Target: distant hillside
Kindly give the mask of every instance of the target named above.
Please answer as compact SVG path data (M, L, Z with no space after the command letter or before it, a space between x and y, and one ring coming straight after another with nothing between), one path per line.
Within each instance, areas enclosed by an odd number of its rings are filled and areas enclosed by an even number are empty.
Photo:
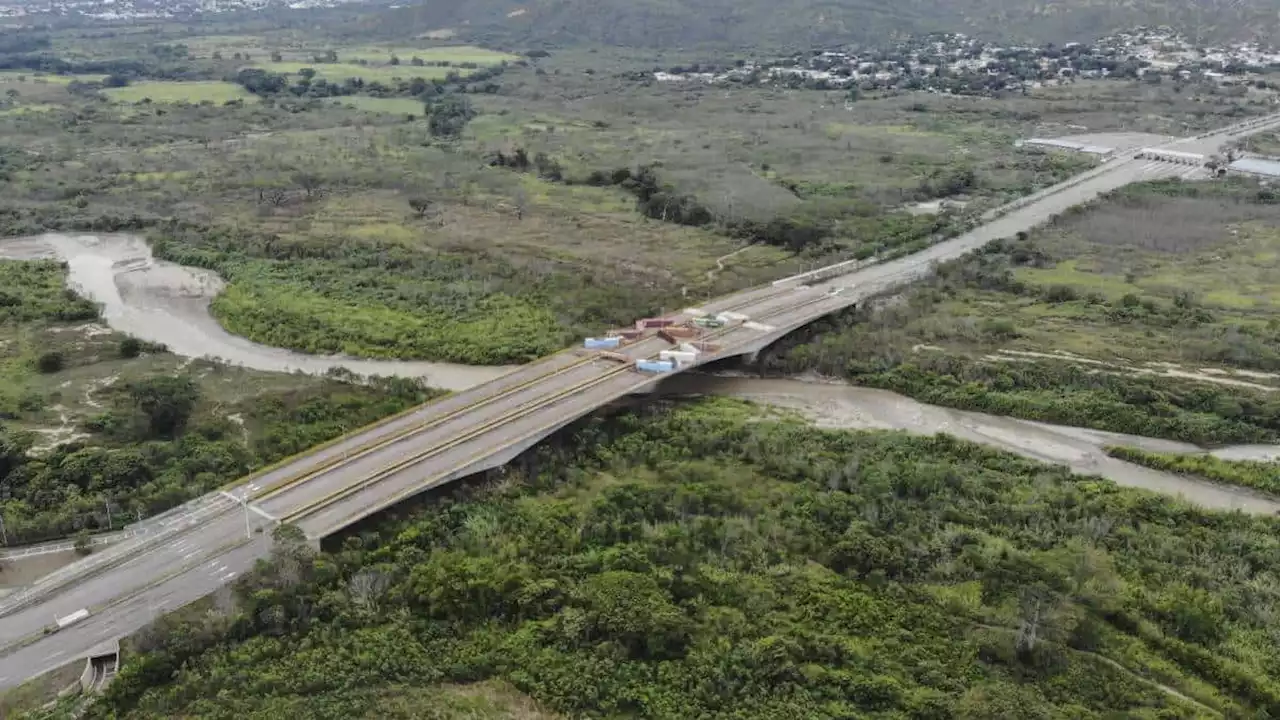
M898 35L943 30L1008 40L1079 41L1142 24L1175 26L1205 41L1280 37L1280 9L1275 0L1091 0L737 0L430 0L367 18L367 22L401 30L412 26L420 32L451 29L461 35L530 44L599 44L662 48L705 46L788 48L846 42L879 44Z

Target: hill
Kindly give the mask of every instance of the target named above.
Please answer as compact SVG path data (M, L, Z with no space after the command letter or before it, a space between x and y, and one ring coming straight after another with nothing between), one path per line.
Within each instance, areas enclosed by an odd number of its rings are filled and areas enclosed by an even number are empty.
M452 32L463 36L517 44L546 45L600 44L652 48L686 48L695 46L797 48L833 43L882 43L897 36L936 31L955 31L1009 41L1081 41L1138 25L1171 25L1204 42L1255 38L1268 40L1280 34L1280 16L1267 0L1137 0L1128 4L1097 0L1050 0L1024 4L1007 0L905 0L890 2L881 0L637 0L448 0L398 8L368 17L366 23L389 28L410 28L440 36Z

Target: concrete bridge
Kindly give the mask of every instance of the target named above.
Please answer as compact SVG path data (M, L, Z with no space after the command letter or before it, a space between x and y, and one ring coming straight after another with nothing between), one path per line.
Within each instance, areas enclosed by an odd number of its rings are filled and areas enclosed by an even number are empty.
M484 384L409 411L319 447L147 521L145 530L0 600L0 688L14 685L84 655L102 642L130 634L163 613L199 598L232 581L270 551L269 528L283 522L295 524L314 542L412 496L473 473L500 466L564 426L625 395L649 391L668 374L643 372L636 365L679 350L679 345L657 335L645 335L607 355L579 348L564 351ZM710 345L669 372L679 372L713 361L757 353L801 326L870 298L890 293L930 273L937 263L955 259L995 239L1011 237L1102 193L1136 181L1182 176L1186 166L1118 157L1086 173L987 213L983 225L912 255L876 263L846 262L721 298L663 319L671 323L691 322L706 313L735 318L725 326L708 328L699 340ZM1178 152L1209 152L1237 135L1280 125L1280 114L1175 143ZM74 615L82 618L69 627L51 626L51 620Z

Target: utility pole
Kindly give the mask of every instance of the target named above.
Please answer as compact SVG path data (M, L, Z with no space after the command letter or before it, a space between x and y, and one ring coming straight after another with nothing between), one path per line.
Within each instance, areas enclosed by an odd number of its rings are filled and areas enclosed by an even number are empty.
M2 537L4 545L7 547L8 544L7 539L7 531L4 525L3 517L4 516L0 515L0 537Z
M244 514L246 533L246 538L252 540L253 535L250 521L249 498L249 492L247 488L243 495L239 500L242 506Z
M110 503L109 499L104 499L104 505L105 505L108 523L108 531L112 530L112 521L110 509Z

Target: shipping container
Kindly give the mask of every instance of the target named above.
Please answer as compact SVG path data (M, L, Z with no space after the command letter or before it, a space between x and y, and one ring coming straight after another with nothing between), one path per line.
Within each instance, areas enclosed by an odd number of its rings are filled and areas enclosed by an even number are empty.
M694 319L693 322L697 326L705 328L721 328L725 326L726 322L716 317L710 316L705 316Z
M726 311L717 316L720 318L730 322L741 322L749 319L749 316L734 312Z
M670 372L675 369L674 363L667 361L659 361L640 360L636 361L636 369L643 372L651 372L655 373Z
M617 348L621 343L622 339L618 337L610 338L587 338L584 342L584 347L588 349L608 349Z
M696 363L698 355L696 351L686 351L668 350L659 352L659 359L671 361L682 367Z
M633 340L641 337L645 334L643 330L633 329L617 329L608 331L607 335L611 337L618 337L624 340Z
M628 356L622 353L607 351L601 351L597 354L603 358L623 363L629 363L633 360Z
M714 354L720 351L720 346L713 343L700 341L682 343L679 347L681 350L698 352L705 354Z
M57 618L55 622L58 629L61 629L77 623L89 617L90 612L86 609L80 609L66 616Z
M671 344L678 344L681 339L693 338L698 335L698 331L693 328L673 326L658 331L658 337Z
M662 328L668 327L675 324L675 320L664 318L645 318L637 321L636 328L640 330Z
M756 322L745 322L743 328L760 331L771 331L777 329L773 326Z

